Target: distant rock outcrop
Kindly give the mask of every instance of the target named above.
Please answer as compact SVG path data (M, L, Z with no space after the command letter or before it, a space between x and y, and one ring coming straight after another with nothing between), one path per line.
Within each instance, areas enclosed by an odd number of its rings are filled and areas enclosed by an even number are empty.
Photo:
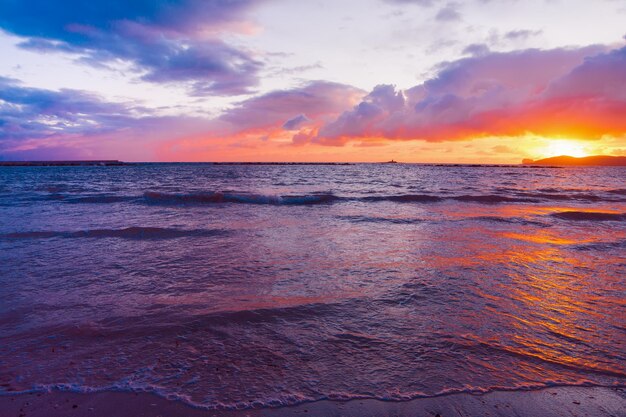
M563 166L626 166L626 156L614 156L600 155L584 157L575 157L563 155L554 157L537 160L524 159L521 164L528 165L540 165Z

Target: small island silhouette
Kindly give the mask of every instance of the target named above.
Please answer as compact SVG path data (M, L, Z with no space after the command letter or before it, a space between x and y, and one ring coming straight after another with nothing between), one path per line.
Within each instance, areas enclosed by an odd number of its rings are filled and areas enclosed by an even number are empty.
M599 155L583 157L575 157L564 155L536 160L526 159L522 161L522 165L540 165L563 166L626 166L626 156L617 156Z

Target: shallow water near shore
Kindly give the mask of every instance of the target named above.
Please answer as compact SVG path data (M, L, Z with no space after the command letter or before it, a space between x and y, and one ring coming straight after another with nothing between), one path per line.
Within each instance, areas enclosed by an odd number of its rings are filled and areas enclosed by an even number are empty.
M398 164L328 166L278 165L141 164L109 167L0 167L0 393L62 389L80 392L115 390L149 391L207 408L273 407L316 400L365 398L400 400L450 393L567 385L625 386L626 382L626 296L626 168L596 168L434 167Z

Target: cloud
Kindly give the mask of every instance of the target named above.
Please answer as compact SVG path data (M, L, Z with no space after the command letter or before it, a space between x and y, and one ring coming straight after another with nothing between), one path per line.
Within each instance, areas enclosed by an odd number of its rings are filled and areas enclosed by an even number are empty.
M564 76L554 80L544 94L548 98L559 98L594 97L600 99L626 102L626 47L606 53L588 57L582 63Z
M24 86L17 80L0 77L0 158L37 158L64 154L70 157L95 155L101 159L103 152L118 155L123 149L122 159L151 159L157 151L167 159L179 149L204 144L249 147L276 137L284 136L289 143L295 133L309 137L316 134L318 127L331 121L361 100L366 92L351 86L318 80L293 89L275 91L243 101L216 118L207 118L176 116L162 116L135 103L111 103L96 95L82 91L66 89L55 91Z
M81 55L81 61L93 65L101 65L121 59L133 63L142 74L141 79L154 82L176 82L188 84L195 95L217 94L226 95L248 93L258 82L257 74L263 65L249 52L229 45L219 38L223 31L249 31L249 23L242 19L243 15L261 0L156 0L152 1L94 0L88 2L80 0L67 0L61 5L45 0L22 1L0 0L0 27L7 31L26 38L19 46L30 50L63 52Z
M523 41L535 36L542 34L542 30L512 30L514 31L509 31L504 34L504 38L508 40L515 41Z
M301 115L313 122L322 123L330 120L359 101L366 94L361 90L347 85L323 81L313 81L302 87L286 90L275 91L243 101L220 117L219 121L226 122L240 130L259 130L273 128L281 128L288 122Z
M442 22L449 22L461 20L461 15L458 9L458 5L455 3L449 3L444 7L439 10L435 17L436 20Z
M304 114L301 114L289 120L283 124L283 129L288 130L295 130L297 129L306 123L310 121Z
M626 48L608 51L598 45L579 49L529 50L504 53L494 53L466 58L443 65L435 78L405 91L397 91L393 86L383 85L377 87L359 103L333 121L320 127L317 136L309 138L311 142L332 145L341 145L353 140L374 139L417 139L429 141L463 140L491 136L516 136L528 134L590 138L599 138L605 135L626 135L626 57Z
M376 126L380 123L397 114L401 113L406 106L406 101L403 93L395 90L394 86L388 85L379 85L358 104L350 111L345 112L337 119L321 128L318 135L317 141L328 144L342 144L342 138L347 138L366 137L363 133L376 130Z
M492 151L496 153L506 153L513 154L517 152L517 151L513 149L508 146L504 145L496 145L491 148Z
M235 148L258 149L257 153L281 146L299 145L309 143L317 134L319 127L337 118L342 112L358 103L367 94L363 90L347 85L324 81L314 81L296 88L275 91L248 99L227 110L219 117L210 121L207 129L199 134L188 136L182 139L174 139L160 146L158 152L164 160L187 160L196 158L200 155L215 155L216 149Z
M151 159L150 152L164 160L192 160L200 157L215 158L215 149L232 149L223 155L236 159L233 149L257 149L257 154L271 149L278 155L288 146L309 144L339 146L349 143L364 147L400 140L417 140L436 142L471 140L475 138L536 136L579 138L626 137L626 48L610 50L602 45L579 48L543 50L533 49L511 52L488 52L441 64L435 77L406 90L399 90L392 85L378 85L368 93L352 86L324 81L314 81L298 87L270 92L240 102L216 118L163 117L135 103L110 103L95 95L75 90L52 91L23 86L15 80L0 77L0 156L37 155L76 154L77 149L93 151L98 159L111 154L120 159ZM102 153L102 149L116 149L117 153ZM506 148L493 148L492 152L504 152Z
M78 133L82 134L99 133L115 130L126 122L132 109L124 105L104 102L96 96L85 92L74 90L68 90L52 91L21 86L18 81L0 76L0 122L2 126L0 133L0 141L49 137L61 133L67 134Z
M13 79L0 77L0 159L41 159L93 157L100 158L109 151L117 156L122 148L126 156L135 154L139 158L146 158L155 142L191 132L204 131L209 127L209 121L186 117L168 117L156 115L147 109L134 103L115 103L107 102L97 95L78 90L64 89L57 91L28 87Z
M438 0L383 0L386 2L391 4L404 5L417 5L427 7L429 7L435 4Z
M480 56L484 56L489 54L490 53L490 49L487 45L483 44L470 44L463 49L462 53L465 55Z

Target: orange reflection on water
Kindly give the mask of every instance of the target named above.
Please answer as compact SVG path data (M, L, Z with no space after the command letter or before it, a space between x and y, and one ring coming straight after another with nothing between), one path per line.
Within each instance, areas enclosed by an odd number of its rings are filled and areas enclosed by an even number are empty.
M518 232L502 233L503 237L541 244L568 245L587 243L597 241L597 238L594 238L586 236L581 236L577 237L573 236L563 237L559 236L550 230L544 229L533 234L521 233Z
M561 237L554 231L538 230L533 233L502 233L503 238L532 242L536 246L531 250L526 246L511 246L503 252L497 262L515 266L508 275L511 280L502 291L509 291L510 306L516 313L506 315L517 332L509 338L513 343L504 348L515 354L534 357L542 361L619 376L626 376L626 367L616 368L614 364L597 354L591 346L598 343L597 334L600 330L593 325L599 321L608 320L619 326L620 319L605 315L607 311L619 312L624 305L624 298L601 296L585 290L594 287L592 280L615 281L610 265L620 262L619 258L605 254L601 260L572 250L569 245L598 241L595 237L573 236ZM599 303L613 305L607 309L596 308ZM608 334L604 342L612 340ZM558 379L559 375L555 373L554 378Z
M434 270L447 272L461 281L473 275L481 276L473 289L482 308L473 314L458 314L455 325L464 330L466 338L481 346L487 346L502 355L525 358L514 371L531 380L563 381L564 369L620 378L626 378L626 364L607 352L625 349L626 339L616 337L616 329L622 329L626 310L626 297L622 290L623 278L618 271L624 271L626 257L619 249L626 238L626 229L614 222L592 221L570 221L552 218L552 214L566 211L620 213L626 212L624 207L616 204L611 207L592 207L509 205L465 205L445 212L446 216L458 220L464 226L451 232L444 230L438 238L438 249L447 242L451 249L432 253L426 265Z

